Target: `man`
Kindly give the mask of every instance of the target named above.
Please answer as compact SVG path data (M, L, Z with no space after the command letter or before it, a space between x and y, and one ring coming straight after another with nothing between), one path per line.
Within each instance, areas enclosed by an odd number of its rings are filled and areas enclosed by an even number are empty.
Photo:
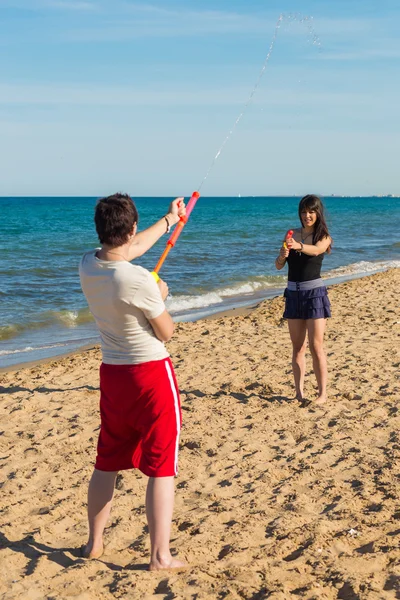
M171 556L169 546L174 498L174 477L177 473L178 448L181 419L179 393L172 364L164 343L170 340L174 330L172 318L165 308L164 301L168 294L168 287L161 279L157 284L150 272L129 262L141 256L187 212L182 198L175 199L164 217L143 232L137 233L138 213L132 200L128 195L116 194L99 200L95 213L96 230L102 247L86 253L82 258L79 269L82 288L100 333L103 360L100 369L100 401L101 423L95 467L89 486L88 503L89 539L81 554L87 558L99 558L103 552L103 531L110 513L116 477L120 470L137 468L149 477L146 495L146 511L151 543L150 570L183 567L184 563Z

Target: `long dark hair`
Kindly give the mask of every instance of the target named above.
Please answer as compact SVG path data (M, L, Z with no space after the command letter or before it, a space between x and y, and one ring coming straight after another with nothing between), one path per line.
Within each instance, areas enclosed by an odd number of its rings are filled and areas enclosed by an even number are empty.
M313 234L313 244L315 244L319 241L327 237L330 237L324 214L324 207L321 199L319 196L312 194L308 194L302 198L299 204L298 211L301 225L304 226L302 220L301 213L305 210L314 211L317 216ZM328 253L331 253L332 239L331 237L331 243L327 250Z

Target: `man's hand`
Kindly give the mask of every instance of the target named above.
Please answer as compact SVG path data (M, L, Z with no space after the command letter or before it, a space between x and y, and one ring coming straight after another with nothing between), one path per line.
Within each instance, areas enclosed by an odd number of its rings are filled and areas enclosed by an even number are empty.
M185 216L186 212L186 208L183 197L179 197L171 202L167 216L171 226L177 223L180 219L180 217Z
M159 280L157 283L157 284L159 287L162 299L165 301L169 293L168 286L164 280L160 279Z

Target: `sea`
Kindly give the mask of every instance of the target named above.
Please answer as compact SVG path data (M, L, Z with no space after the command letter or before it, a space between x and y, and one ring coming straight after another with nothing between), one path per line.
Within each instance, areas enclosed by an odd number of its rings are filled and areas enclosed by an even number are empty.
M0 202L0 368L60 355L99 342L99 336L80 287L78 265L83 252L99 246L93 220L97 197L1 197ZM262 299L282 294L285 284L286 270L278 272L273 265L286 230L300 226L297 211L299 197L201 197L196 206L175 247L171 251L159 275L168 282L170 294L166 305L176 321L194 320L231 308L255 304ZM331 283L353 278L400 266L400 197L324 197L329 230L334 241L332 253L323 259L323 276ZM142 197L134 199L139 212L139 230L145 229L167 212L171 198ZM137 263L149 270L153 269L168 239L166 235Z

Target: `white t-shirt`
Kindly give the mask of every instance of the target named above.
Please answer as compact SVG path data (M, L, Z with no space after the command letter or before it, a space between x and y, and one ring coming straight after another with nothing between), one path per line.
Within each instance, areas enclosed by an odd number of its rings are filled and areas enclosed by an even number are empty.
M148 320L160 316L165 309L159 288L149 271L126 261L104 261L96 257L97 249L84 254L79 266L79 271L82 289L100 332L103 362L109 364L138 364L150 361L163 359L169 356L163 343L156 337Z

